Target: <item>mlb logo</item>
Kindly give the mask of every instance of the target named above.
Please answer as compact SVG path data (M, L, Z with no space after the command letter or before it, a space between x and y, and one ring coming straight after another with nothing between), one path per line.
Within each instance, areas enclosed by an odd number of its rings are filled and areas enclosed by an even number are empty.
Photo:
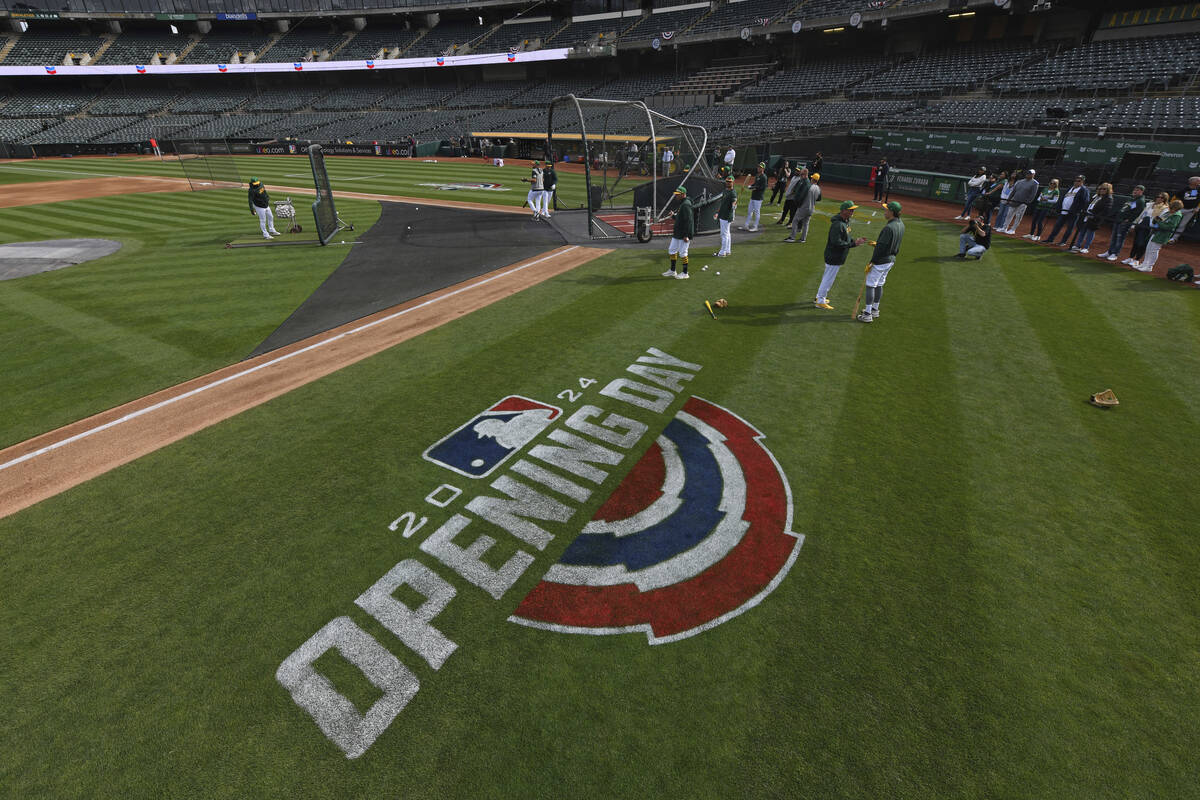
M541 433L555 419L563 412L560 408L519 396L508 396L487 409L427 449L422 455L425 459L467 477L480 478L487 476Z

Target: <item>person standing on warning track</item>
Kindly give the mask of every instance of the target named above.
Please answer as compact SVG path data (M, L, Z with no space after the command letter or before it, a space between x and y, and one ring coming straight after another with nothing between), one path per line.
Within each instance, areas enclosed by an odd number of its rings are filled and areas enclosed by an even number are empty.
M662 274L669 278L686 279L690 277L688 270L688 250L695 231L695 216L693 207L687 196L686 187L680 186L674 190L673 195L682 199L676 212L673 231L668 250L670 262L670 268ZM681 269L677 270L677 259L680 263Z
M751 198L748 204L746 223L741 229L752 232L757 231L761 215L761 209L768 183L767 177L765 173L765 163L759 162L752 186Z
M737 201L737 194L733 187L735 179L731 176L725 179L725 188L721 195L721 204L718 211L718 218L720 229L720 249L714 255L718 257L725 257L731 254L731 229Z
M543 171L543 189L540 195L540 216L548 221L551 215L549 209L556 187L557 176L552 162L547 161L545 169Z
M884 205L884 216L887 221L878 236L867 272L865 283L865 304L862 311L857 317L858 321L870 323L879 317L879 304L884 284L899 252L905 228L900 218L902 207L898 201L890 201Z
M263 184L256 177L252 177L249 184L248 193L248 200L251 213L257 215L264 239L270 240L274 236L282 235L274 228L274 217L270 207L269 196Z
M838 214L832 217L824 256L825 262L825 270L816 296L813 302L815 307L830 310L834 308L828 301L828 294L841 267L845 263L849 250L866 242L865 237L852 238L848 224L858 206L848 199L842 203Z
M887 190L888 179L890 174L891 168L886 158L880 160L876 172L874 194L874 198L877 202L883 200Z
M724 165L727 170L727 174L733 174L734 164L736 157L736 152L731 144L727 149L724 155L723 160Z
M532 209L534 221L540 219L540 204L541 194L544 188L544 176L540 165L541 161L535 160L532 163L531 176L528 178L521 178L522 182L530 183L531 187L527 195L526 203Z

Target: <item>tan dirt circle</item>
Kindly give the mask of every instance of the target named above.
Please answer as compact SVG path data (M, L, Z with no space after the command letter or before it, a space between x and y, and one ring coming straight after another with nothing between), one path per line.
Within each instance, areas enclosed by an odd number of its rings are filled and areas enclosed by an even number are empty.
M228 367L80 421L0 451L0 519L176 441L471 312L523 290L612 251L598 248L566 246L394 307L286 347Z

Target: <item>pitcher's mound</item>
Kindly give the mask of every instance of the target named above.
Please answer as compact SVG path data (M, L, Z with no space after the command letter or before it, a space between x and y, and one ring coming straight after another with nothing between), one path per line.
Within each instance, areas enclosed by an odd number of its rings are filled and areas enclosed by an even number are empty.
M8 280L64 268L112 254L121 248L121 242L107 239L59 239L33 242L24 242L0 245L0 280Z

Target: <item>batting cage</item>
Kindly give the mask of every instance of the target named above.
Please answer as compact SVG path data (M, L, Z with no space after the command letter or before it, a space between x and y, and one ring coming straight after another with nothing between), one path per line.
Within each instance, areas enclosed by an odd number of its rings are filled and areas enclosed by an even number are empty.
M573 190L559 183L556 200L559 208L587 210L589 235L594 239L635 235L645 242L678 205L672 198L675 188L684 184L698 212L697 233L717 230L715 210L709 215L707 206L718 203L723 186L712 173L703 156L707 143L707 131L701 126L684 123L647 107L644 102L583 98L565 94L550 102L548 117L547 159L582 164L585 177L583 188ZM669 147L673 157L664 165L662 155Z
M320 245L327 245L334 235L343 230L354 230L353 225L346 223L338 216L321 146L317 144L309 145L308 151L316 192L316 199L312 205Z
M242 181L229 144L226 140L204 140L179 137L165 140L158 139L160 148L178 160L192 191L226 188L238 188L242 186Z

